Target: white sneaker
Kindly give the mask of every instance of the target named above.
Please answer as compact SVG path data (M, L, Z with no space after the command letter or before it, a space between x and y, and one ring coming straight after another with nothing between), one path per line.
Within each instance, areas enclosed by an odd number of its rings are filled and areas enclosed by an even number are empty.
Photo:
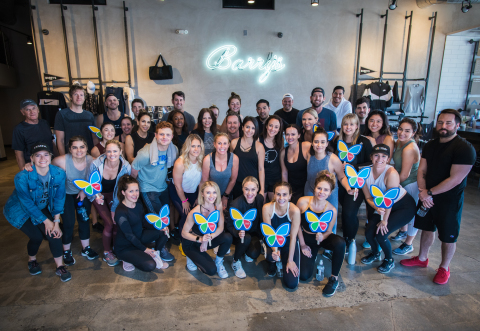
M224 266L223 261L224 263L223 259L216 261L217 272L219 276L219 277L223 279L228 277L228 274Z
M188 270L191 271L196 271L197 269L197 267L193 261L188 257L186 257L187 261L187 264L186 265Z
M132 264L128 263L124 261L123 262L123 269L128 272L135 270L135 266Z
M249 263L254 261L255 260L251 258L245 254L245 261Z
M160 251L156 250L158 251L155 251L155 254L153 258L156 263L156 268L159 269L165 269L169 267L164 267L164 263L160 256ZM168 263L167 264L168 266Z
M238 262L232 262L232 264L231 266L235 273L235 277L236 276L241 279L246 278L246 274L243 268L240 260L236 261Z
M277 262L276 263L277 271L277 275L279 278L283 277L283 266L281 261Z

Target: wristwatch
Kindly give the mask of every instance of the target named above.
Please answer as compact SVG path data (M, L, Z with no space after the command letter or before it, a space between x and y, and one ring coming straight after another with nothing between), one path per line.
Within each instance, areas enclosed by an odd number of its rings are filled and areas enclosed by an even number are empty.
M229 194L228 194L225 192L224 191L223 197L229 198Z
M198 243L200 238L198 235L196 238L196 242Z
M427 193L428 195L433 196L433 192L432 194L431 190L428 190Z

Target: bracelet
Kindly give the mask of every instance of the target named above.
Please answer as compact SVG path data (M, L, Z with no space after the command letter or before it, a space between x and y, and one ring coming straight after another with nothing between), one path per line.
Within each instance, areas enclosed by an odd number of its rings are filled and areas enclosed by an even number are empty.
M184 203L188 201L188 198L185 198L187 199L181 202Z
M60 219L54 219L53 222L56 223L60 223Z

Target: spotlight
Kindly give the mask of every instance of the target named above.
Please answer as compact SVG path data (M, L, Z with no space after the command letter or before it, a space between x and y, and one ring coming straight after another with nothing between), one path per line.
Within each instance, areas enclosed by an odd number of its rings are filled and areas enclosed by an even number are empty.
M248 0L249 5L250 4L254 4L255 2L255 0Z
M389 9L391 10L395 10L397 7L397 0L391 0L390 4L389 5Z
M27 36L27 43L28 45L32 45L33 43L32 38L29 36Z
M472 7L471 1L470 0L466 0L462 2L462 5L461 10L463 13L467 13Z
M319 4L319 0L311 0L311 5L314 6L318 6Z

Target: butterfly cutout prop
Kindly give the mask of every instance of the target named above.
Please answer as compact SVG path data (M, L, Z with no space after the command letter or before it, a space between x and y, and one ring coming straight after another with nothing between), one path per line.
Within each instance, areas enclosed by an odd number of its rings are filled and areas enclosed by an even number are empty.
M170 238L167 227L170 223L170 219L169 217L170 211L169 206L170 205L166 204L161 208L159 215L152 213L145 215L145 219L157 229L160 230L167 228L165 232L168 237L169 238Z
M327 140L330 141L335 137L335 132L329 131L327 131L327 136L328 134ZM313 128L313 132L315 132L319 127L320 129L320 126L316 124L314 124Z
M362 148L362 144L358 144L351 146L349 149L345 142L341 140L338 140L337 147L339 154L338 154L341 161L346 162L351 162L354 160L355 156L359 154Z
M97 194L101 193L102 189L101 181L101 177L98 171L94 171L90 176L89 181L86 181L82 179L79 179L73 180L74 185L79 189L84 191L86 195L91 196L97 195Z
M325 212L319 217L314 213L310 211L306 211L305 213L305 217L309 225L310 230L314 233L325 233L327 230L330 222L332 221L333 217L333 212L334 211L330 210ZM319 243L321 242L317 241L317 245L321 244Z
M90 126L87 128L89 128L91 132L95 134L99 139L102 139L103 137L101 132L100 129L94 126Z
M286 242L286 238L290 233L290 223L285 223L280 226L276 230L270 225L266 223L261 223L261 230L262 234L266 237L266 243L272 248L276 248L284 246Z
M371 171L371 167L366 167L361 170L357 173L356 169L351 165L349 164L345 164L345 173L348 179L348 182L350 187L355 189L354 200L355 201L358 195L358 189L362 189L365 184L366 180L369 176Z
M206 219L202 214L198 213L194 213L193 216L195 223L199 226L199 230L205 235L206 234L211 234L215 232L217 228L217 224L220 219L220 213L218 210L214 210ZM211 240L209 240L209 244L211 247Z
M244 215L237 209L232 207L230 209L230 215L234 225L235 229L239 231L249 231L252 227L254 221L255 221L257 215L257 211L256 209L252 209L248 210ZM241 238L241 243L244 243L244 238Z
M400 192L400 188L392 188L384 192L377 186L375 185L371 185L370 190L370 192L373 198L374 205L379 208L390 209L393 205L395 201L398 197ZM381 215L381 220L383 220L383 215Z

